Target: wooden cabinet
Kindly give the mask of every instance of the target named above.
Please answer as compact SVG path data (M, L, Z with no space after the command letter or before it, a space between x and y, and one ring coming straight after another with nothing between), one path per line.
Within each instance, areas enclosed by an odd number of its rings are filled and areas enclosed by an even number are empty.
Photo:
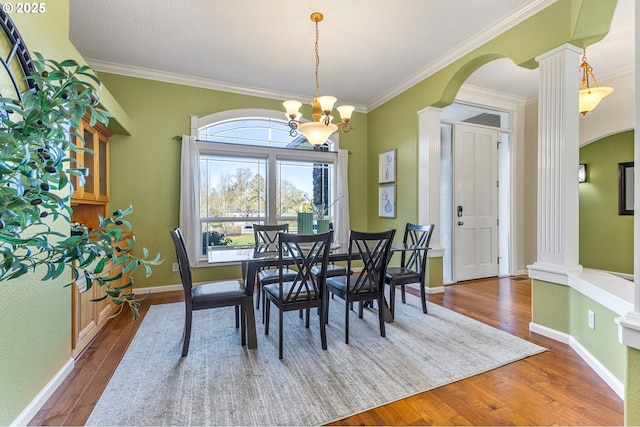
M100 298L106 294L104 288L95 283L91 289L81 292L86 286L84 278L80 278L72 289L72 356L77 357L101 330L109 319L114 313L118 307L113 304L110 297L97 302L91 300ZM103 274L106 276L116 276L122 269L122 264L115 265L110 261L105 267ZM129 274L125 273L121 278L111 283L113 287L124 286L129 280ZM131 233L127 233L123 238L131 237ZM127 245L123 241L117 245L123 246Z
M80 129L77 130L78 134L82 136L83 141L78 138L75 138L76 145L92 151L84 151L72 152L71 156L77 161L76 168L81 166L87 169L87 173L85 177L85 181L82 186L76 176L71 178L74 189L74 192L71 197L72 201L87 203L107 203L109 200L109 139L111 134L105 127L98 123L91 127L87 119L83 119Z
M99 224L99 215L107 217L110 213L108 204L109 200L109 144L110 132L102 125L89 126L89 120L84 118L77 132L85 141L76 138L75 144L92 151L71 152L71 156L79 162L74 167L84 167L88 169L85 179L84 185L80 185L77 177L71 177L74 191L71 197L71 206L73 210L71 220L92 228L97 228ZM99 302L90 301L104 296L104 289L96 284L86 292L80 292L79 288L83 288L84 281L80 280L79 286L73 286L72 295L72 351L73 357L77 357L95 337L117 308L109 298ZM112 276L116 275L121 266L114 267L110 261L105 268L103 274ZM129 280L128 275L113 283L113 287L123 285Z

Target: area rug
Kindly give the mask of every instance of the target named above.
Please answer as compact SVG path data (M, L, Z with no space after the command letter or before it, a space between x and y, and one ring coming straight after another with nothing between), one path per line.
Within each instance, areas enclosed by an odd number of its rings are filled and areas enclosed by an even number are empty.
M344 304L339 298L332 301L327 331L328 351L321 348L317 316L313 315L310 329L306 329L297 312L285 313L284 360L278 360L277 308L273 307L270 334L266 337L257 312L258 349L248 350L240 345L240 332L235 328L233 308L196 311L188 357L180 358L184 313L183 302L152 306L88 420L86 425L319 425L475 375L544 351L541 347L429 302L427 315L422 313L419 298L407 294L407 305L397 302L395 323L386 325L386 337L380 337L377 312L366 309L362 320L352 311L350 319L350 344L344 344Z

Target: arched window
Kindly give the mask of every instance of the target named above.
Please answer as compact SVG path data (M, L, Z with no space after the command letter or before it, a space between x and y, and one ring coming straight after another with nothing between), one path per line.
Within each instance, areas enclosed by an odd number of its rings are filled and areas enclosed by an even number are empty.
M200 118L192 117L192 134L198 139L199 163L199 213L202 238L201 257L206 256L208 246L229 245L253 245L252 223L273 224L290 223L290 231L296 231L297 224L296 220L298 211L312 211L331 220L332 212L330 205L335 198L335 166L338 155L327 146L314 147L302 136L292 137L282 113L268 110L233 110Z

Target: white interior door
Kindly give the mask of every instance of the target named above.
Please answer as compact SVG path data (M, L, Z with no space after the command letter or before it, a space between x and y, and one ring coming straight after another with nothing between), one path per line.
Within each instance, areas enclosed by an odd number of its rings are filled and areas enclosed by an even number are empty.
M455 281L467 280L484 277L497 276L498 270L498 129L456 123L454 133L454 195L453 199L454 259Z

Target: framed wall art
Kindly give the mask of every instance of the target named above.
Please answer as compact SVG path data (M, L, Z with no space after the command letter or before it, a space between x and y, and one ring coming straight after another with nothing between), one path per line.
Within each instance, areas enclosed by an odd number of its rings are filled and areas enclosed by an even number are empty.
M379 154L379 183L388 183L396 181L396 149L393 149Z
M379 217L395 218L396 216L395 192L396 188L396 184L391 184L389 185L381 185L379 188Z
M618 169L619 185L619 215L634 215L634 162L625 162L623 163L619 163Z

